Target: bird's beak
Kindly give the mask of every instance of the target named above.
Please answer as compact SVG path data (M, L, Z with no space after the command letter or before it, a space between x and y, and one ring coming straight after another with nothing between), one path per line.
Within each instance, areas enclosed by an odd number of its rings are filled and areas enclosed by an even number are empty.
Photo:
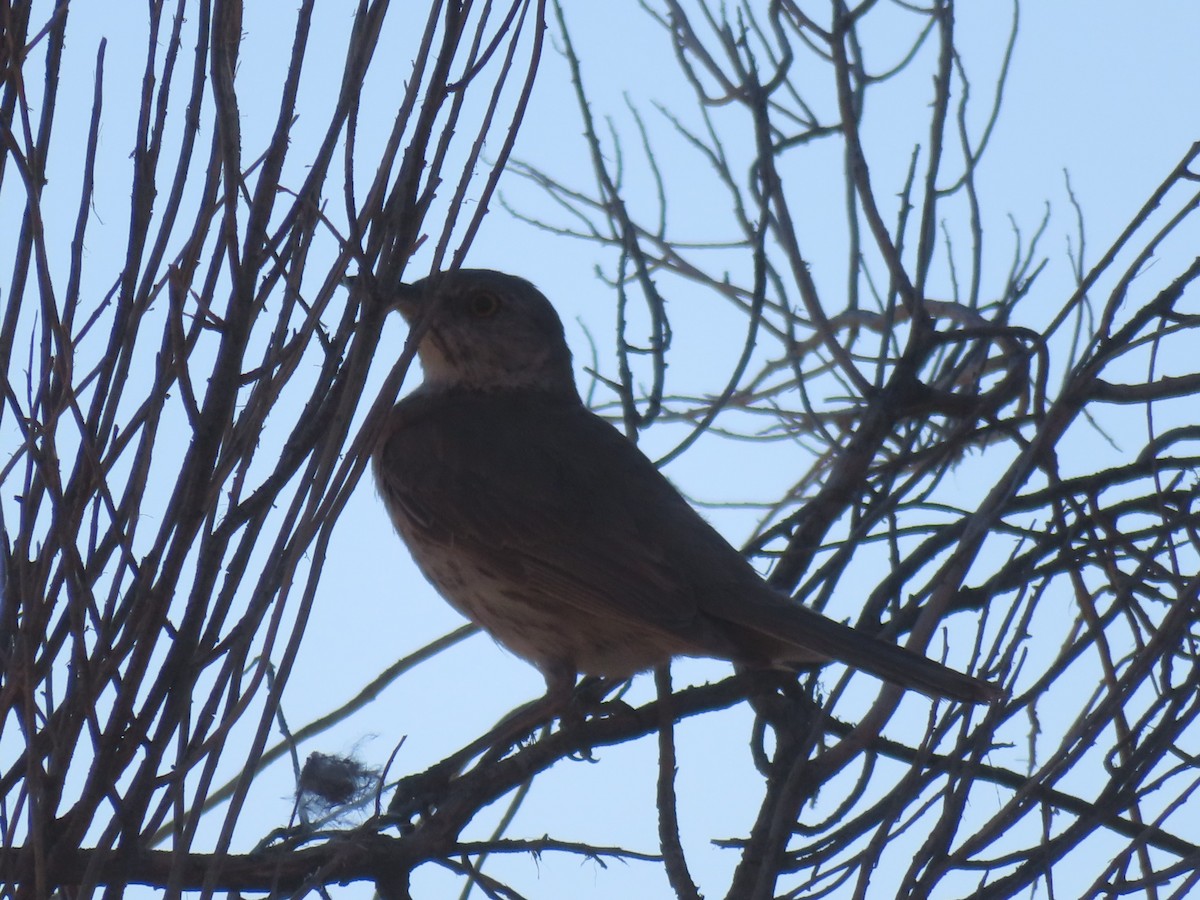
M428 304L429 294L426 283L427 279L421 279L412 283L399 283L388 300L387 313L398 309L410 326L417 321ZM348 288L353 289L361 276L347 275L341 279L341 283Z
M427 294L420 282L411 284L405 283L398 284L389 304L389 308L397 309L410 325L418 320L427 305Z

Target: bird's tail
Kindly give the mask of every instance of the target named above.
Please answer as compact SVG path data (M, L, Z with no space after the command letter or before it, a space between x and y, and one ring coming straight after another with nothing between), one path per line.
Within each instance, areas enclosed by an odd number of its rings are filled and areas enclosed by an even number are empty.
M918 654L823 616L799 604L755 601L738 606L738 622L772 640L779 648L778 662L808 662L815 656L825 656L866 672L901 687L918 691L932 697L943 697L969 703L990 703L1003 698L1004 692L995 685L947 667Z

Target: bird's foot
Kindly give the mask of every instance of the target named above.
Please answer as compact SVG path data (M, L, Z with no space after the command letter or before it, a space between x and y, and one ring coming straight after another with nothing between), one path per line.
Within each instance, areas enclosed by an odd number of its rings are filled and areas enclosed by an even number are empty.
M422 820L428 819L437 809L446 795L451 784L462 768L461 751L421 772L403 777L398 782L387 810L387 819L398 827L402 834L411 834Z
M528 739L536 730L552 721L561 703L555 698L548 695L518 707L503 718L488 732L423 772L401 778L388 809L388 817L398 823L402 831L411 831L419 821L430 817L451 790L453 782L477 758L476 766L488 765L507 756L513 748Z
M560 730L566 732L582 730L588 721L610 717L619 713L632 711L622 698L630 683L629 679L618 679L591 676L583 678L574 689L560 716ZM595 762L591 746L584 746L568 755L572 760Z

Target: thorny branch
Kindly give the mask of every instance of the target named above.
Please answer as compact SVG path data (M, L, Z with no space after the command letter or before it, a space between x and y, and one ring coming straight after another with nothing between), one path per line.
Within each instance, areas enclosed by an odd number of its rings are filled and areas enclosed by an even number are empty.
M879 896L881 871L895 896L1017 897L1070 877L1073 895L1185 896L1199 849L1180 816L1196 789L1198 554L1195 300L1200 261L1178 247L1200 204L1200 143L1187 151L1117 238L1089 265L1080 208L1068 286L1041 245L1055 218L997 232L981 175L1017 40L1017 5L992 90L981 92L956 37L955 4L711 4L703 0L642 4L695 98L694 107L630 113L646 176L592 103L586 45L572 41L570 6L433 1L424 20L404 18L402 54L388 3L361 1L346 36L335 96L324 113L305 105L301 83L315 65L319 4L303 2L292 20L286 70L248 86L261 56L240 2L151 4L125 178L129 227L116 251L95 209L108 180L102 139L122 101L108 88L113 47L97 41L90 85L70 83L69 5L1 4L0 197L10 215L0 359L4 366L0 639L0 894L43 898L62 885L85 897L105 885L300 895L367 879L386 897L408 897L410 874L431 861L492 896L520 896L487 865L496 855L559 853L660 865L677 896L703 894L677 804L684 719L750 701L758 715L750 755L766 782L747 836L720 842L739 858L728 897ZM590 700L558 721L536 706L423 772L395 775L328 758L322 779L303 775L296 748L465 635L459 632L403 659L333 715L286 729L281 708L339 516L360 479L376 421L398 392L414 352L407 347L370 404L361 402L380 334L385 293L425 245L437 267L462 263L504 172L542 60L547 26L567 57L594 177L581 188L524 161L506 167L566 215L566 225L522 206L516 216L605 253L617 326L607 411L633 431L686 425L667 461L720 437L788 447L786 471L747 548L796 599L1007 685L1009 700L986 711L941 704L903 722L895 690L864 706L849 673L782 683L748 674L679 690L638 706ZM462 837L480 811L599 748L658 734L659 852L502 834L518 825L512 810L487 842ZM289 752L297 759L297 811L376 805L354 828L289 823L248 853L236 833L258 773ZM671 299L685 294L727 306L739 319L705 386L679 384L672 371ZM924 92L909 146L869 144L873 91L904 78ZM831 141L840 156L841 213L807 207L796 178ZM75 159L61 137L63 89L92 97ZM724 205L680 232L671 203L682 189ZM844 257L821 258L804 226L815 217L845 232ZM906 14L908 44L877 45L872 16ZM693 154L712 182L680 186L666 153ZM381 139L363 124L383 82L391 127ZM902 177L890 181L880 155L900 153ZM1007 271L984 265L1012 240ZM383 57L413 61L400 78ZM54 193L73 184L69 213Z
M997 284L985 281L984 248L995 244L978 180L1013 56L1018 11L980 126L967 64L955 42L954 4L912 7L912 45L890 69L861 35L875 4L834 4L827 25L800 4L782 0L761 11L746 4L719 11L707 3L643 4L669 35L683 77L694 88L695 110L663 109L656 147L639 117L636 142L657 156L691 153L711 172L709 195L729 202L673 231L668 216L625 197L620 206L523 162L515 169L570 214L565 223L519 209L516 214L545 229L643 259L656 280L656 298L711 296L756 322L752 365L739 356L721 390L663 394L660 418L751 441L794 443L794 470L747 550L773 562L772 581L820 609L860 592L865 560L879 562L858 623L925 649L942 633L953 663L1001 676L1014 690L1010 703L983 716L937 708L905 768L888 775L870 761L898 701L888 692L830 743L829 718L816 717L798 733L776 730L764 800L728 896L773 897L781 884L803 896L878 894L878 872L903 872L886 886L898 896L930 896L967 874L991 896L1022 895L1062 864L1153 897L1156 883L1178 885L1180 866L1195 852L1177 812L1196 784L1173 759L1194 759L1198 731L1187 698L1197 679L1193 642L1197 609L1196 430L1178 400L1194 403L1195 284L1200 263L1187 255L1175 271L1147 276L1147 263L1179 245L1196 212L1199 145L1190 149L1116 241L1065 290L1052 282L1039 243L1051 219L1016 244L1011 268ZM817 276L829 263L808 257L785 172L803 171L807 147L839 141L845 162L848 289L832 288ZM904 183L878 183L862 125L875 87L918 71L934 86ZM1142 406L1146 434L1109 439L1106 406ZM892 838L903 832L921 835L918 854L897 860ZM1095 786L1084 800L1057 785L1083 771ZM804 61L828 66L828 88L812 76L788 77ZM621 158L630 182L631 158L616 145L591 149L592 160ZM638 373L618 371L623 406L637 398ZM854 786L829 797L829 783L852 767ZM1103 850L1116 834L1128 848L1119 865ZM1027 773L999 761L1024 746ZM995 810L991 765L1010 800ZM1114 455L1089 458L1084 448L1113 442ZM824 702L831 716L842 698L843 681ZM1165 839L1174 849L1161 859L1145 851ZM817 801L828 815L812 823L809 809ZM748 151L745 134L770 135ZM705 196L695 181L674 188ZM936 759L958 761L952 775ZM656 181L662 164L646 159Z

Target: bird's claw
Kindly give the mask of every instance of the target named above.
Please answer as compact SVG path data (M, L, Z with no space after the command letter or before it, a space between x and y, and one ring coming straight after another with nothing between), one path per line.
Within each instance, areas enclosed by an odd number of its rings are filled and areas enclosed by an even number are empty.
M420 821L427 819L436 811L456 773L457 767L444 760L423 772L402 777L397 784L387 811L387 818L396 824L402 833L408 834L414 831Z

